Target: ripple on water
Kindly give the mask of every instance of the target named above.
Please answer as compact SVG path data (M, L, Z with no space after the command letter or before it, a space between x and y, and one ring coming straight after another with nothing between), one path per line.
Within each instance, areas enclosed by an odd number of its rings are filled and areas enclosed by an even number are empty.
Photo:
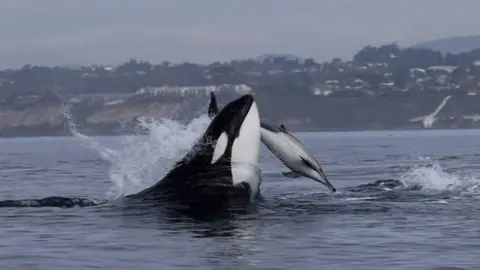
M208 121L190 125L182 125L167 121L163 124L151 122L152 135L133 139L131 143L117 143L118 138L78 138L43 139L37 149L35 139L14 144L0 141L0 148L4 153L0 160L1 178L0 199L3 239L0 243L0 255L3 265L12 269L70 269L93 268L118 269L171 269L191 267L197 269L317 269L322 267L328 269L449 269L474 269L478 266L480 195L479 185L480 167L474 166L476 137L455 135L455 140L445 135L432 140L430 136L402 135L388 136L384 133L344 133L340 136L323 133L298 134L315 155L323 158L326 173L339 192L333 194L309 179L289 179L281 176L282 167L265 157L263 190L264 200L249 211L212 218L199 218L163 210L159 207L127 207L119 201L97 201L92 198L112 198L104 194L110 189L128 194L158 181L175 159L188 149ZM84 151L86 145L99 151ZM354 150L345 155L347 144Z

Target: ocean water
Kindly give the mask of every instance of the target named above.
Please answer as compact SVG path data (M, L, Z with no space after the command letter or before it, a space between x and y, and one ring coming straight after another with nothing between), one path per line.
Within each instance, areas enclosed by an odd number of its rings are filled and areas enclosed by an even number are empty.
M301 269L479 269L478 251L480 246L480 130L451 130L294 133L318 158L338 192L334 194L325 187L307 178L289 179L280 175L287 169L262 145L260 167L263 175L262 192L264 200L256 204L254 211L225 218L202 220L170 215L157 209L126 209L117 203L123 196L140 191L161 179L171 165L187 151L208 125L208 119L204 115L185 126L171 121L153 122L145 121L144 126L152 132L148 136L90 137L77 133L71 121L74 137L0 139L0 260L4 269Z

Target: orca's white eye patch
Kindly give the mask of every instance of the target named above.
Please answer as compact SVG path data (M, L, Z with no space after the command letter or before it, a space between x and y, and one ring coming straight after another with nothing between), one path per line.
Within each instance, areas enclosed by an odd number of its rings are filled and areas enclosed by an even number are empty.
M224 131L219 137L215 145L213 156L211 161L211 165L212 164L218 161L218 160L225 152L227 147L228 141L228 137L226 133Z

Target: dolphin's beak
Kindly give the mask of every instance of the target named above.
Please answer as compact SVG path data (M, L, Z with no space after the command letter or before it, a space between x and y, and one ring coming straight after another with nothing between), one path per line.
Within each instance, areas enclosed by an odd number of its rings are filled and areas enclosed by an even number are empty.
M318 173L320 174L321 178L322 179L314 179L317 181L323 184L329 188L332 192L336 192L336 188L331 184L323 170L320 168L319 167Z

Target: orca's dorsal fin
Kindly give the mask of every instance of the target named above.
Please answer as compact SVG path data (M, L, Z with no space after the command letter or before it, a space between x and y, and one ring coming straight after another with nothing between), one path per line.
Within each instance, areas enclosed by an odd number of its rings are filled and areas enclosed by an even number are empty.
M210 117L214 117L218 112L218 108L216 98L214 93L212 92L210 92L211 95L210 102L208 110L208 116Z
M287 131L284 125L282 123L281 125L280 123L279 128L282 132L287 132Z

